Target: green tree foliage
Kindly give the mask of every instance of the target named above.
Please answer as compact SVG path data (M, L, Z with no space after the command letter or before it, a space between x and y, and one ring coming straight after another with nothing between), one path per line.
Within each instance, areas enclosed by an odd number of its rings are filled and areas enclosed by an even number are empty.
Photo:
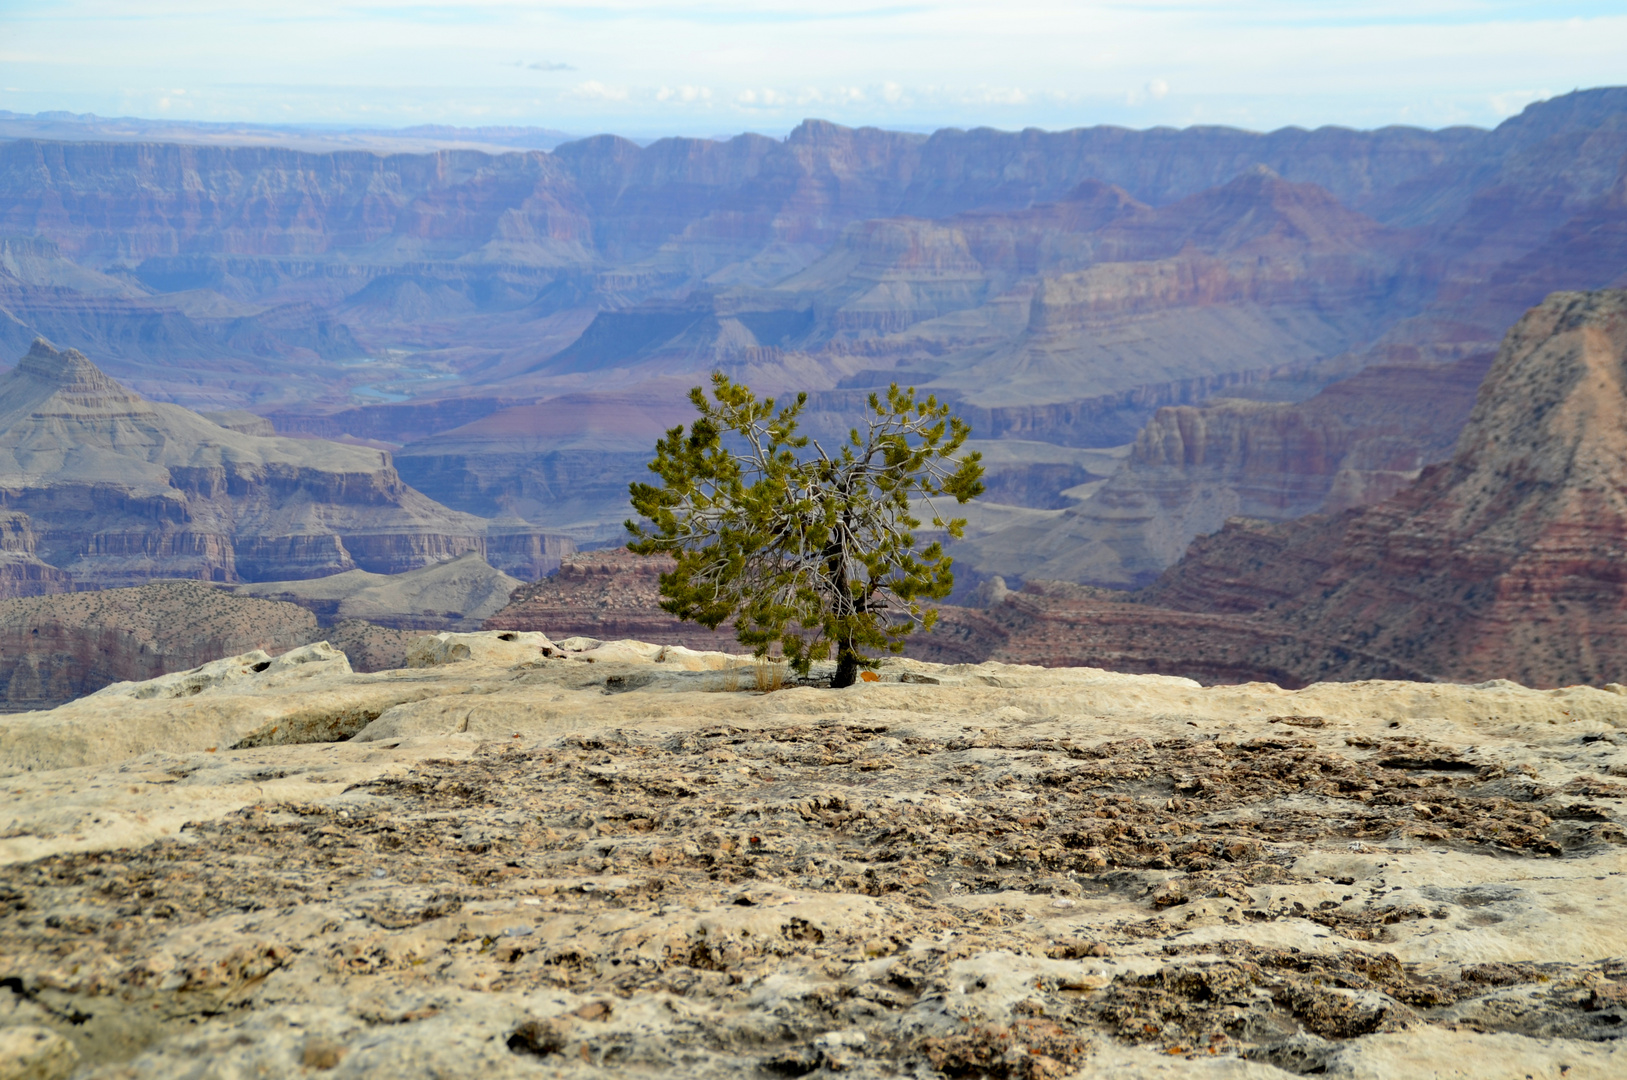
M927 507L934 527L959 538L966 521L939 516L932 500L946 495L963 504L983 491L980 454L958 455L971 429L933 397L917 402L913 388L870 395L867 419L834 454L796 431L807 394L784 408L717 372L710 400L699 386L690 395L700 415L689 428L675 427L659 440L650 467L660 484L632 483L631 503L648 524L627 521L635 553L674 555L677 568L661 577L664 610L713 628L733 618L740 641L764 657L776 644L795 670L806 677L811 662L837 655L835 686L851 685L872 661L864 650L902 651L904 638L916 625L928 630L938 614L922 601L942 599L953 589L951 562L937 539L917 551L915 504Z

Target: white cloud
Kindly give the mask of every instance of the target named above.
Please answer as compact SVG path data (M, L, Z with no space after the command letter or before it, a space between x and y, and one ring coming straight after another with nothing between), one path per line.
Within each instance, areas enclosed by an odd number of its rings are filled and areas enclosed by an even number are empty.
M674 87L663 86L656 92L655 97L657 101L666 102L674 102L687 104L699 102L711 102L713 95L712 90L708 87L699 87L688 85Z
M1026 104L1029 100L1028 94L1021 87L982 87L964 98L967 102L994 105L1013 106Z
M572 88L570 95L581 101L598 102L627 102L631 96L629 89L624 86L608 85L596 80L590 80L579 84Z
M787 93L771 88L746 88L736 93L734 100L736 105L749 109L775 109L788 103L791 99Z
M671 131L693 116L696 133L715 134L718 110L738 107L763 126L818 114L846 124L1064 127L1098 122L1283 124L1496 123L1541 93L1520 88L1589 86L1623 82L1620 57L1627 54L1627 11L1617 5L1468 0L1173 0L1158 4L1107 0L919 0L906 4L841 0L603 0L591 5L542 5L530 0L471 0L457 4L402 6L398 0L284 0L273 7L188 0L152 0L135 8L109 0L4 0L0 26L6 82L30 88L7 99L7 107L118 113L166 107L209 118L341 121L364 114L377 123L496 118L574 130ZM188 93L125 91L175 82ZM591 80L546 77L580 68Z

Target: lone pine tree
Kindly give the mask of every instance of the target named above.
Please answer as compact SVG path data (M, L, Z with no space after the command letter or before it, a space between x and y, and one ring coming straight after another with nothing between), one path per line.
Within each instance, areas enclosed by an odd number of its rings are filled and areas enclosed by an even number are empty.
M796 431L807 395L782 408L717 372L712 379L712 399L698 386L689 394L700 415L686 431L680 424L659 440L650 467L660 484L632 483L631 504L647 523L627 521L635 553L674 555L676 568L660 577L664 610L712 628L734 619L739 640L761 657L777 646L794 669L806 678L811 662L837 656L836 687L852 685L861 669L875 664L864 650L902 651L904 639L916 626L929 630L938 614L922 601L944 599L953 588L952 561L937 539L918 550L912 506L919 501L932 515L932 526L958 539L966 520L942 518L932 500L946 495L963 504L983 491L980 454L959 455L971 428L932 396L918 402L913 388L870 395L866 420L835 453Z

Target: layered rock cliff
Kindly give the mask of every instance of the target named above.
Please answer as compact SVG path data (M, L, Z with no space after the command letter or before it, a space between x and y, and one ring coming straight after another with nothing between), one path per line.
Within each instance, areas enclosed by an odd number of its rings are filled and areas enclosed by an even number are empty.
M83 354L37 341L15 368L0 376L0 504L8 513L6 587L14 592L52 591L64 580L47 563L80 587L129 584L156 577L230 581L314 577L357 569L394 574L486 550L488 522L441 506L404 484L385 453L364 447L246 434L174 405L148 401L103 374ZM533 576L545 572L569 542L544 538L534 529L520 529L533 543L505 532L496 545L512 556L503 562Z
M1538 687L1621 682L1627 669L1627 426L1627 291L1555 294L1525 316L1506 337L1448 462L1427 467L1415 484L1369 508L1278 523L1236 520L1198 542L1154 584L1112 610L1125 629L1106 636L1092 627L1103 657L1132 649L1142 670L1202 674L1218 647L1234 670L1279 673L1290 682L1405 676L1470 682L1508 677ZM1054 615L1027 612L990 615L986 641L1008 659L1054 655ZM1103 597L1093 593L1063 599L1080 625ZM1202 634L1180 622L1186 616L1205 615L1215 626ZM1089 647L1069 655L1089 659Z
M1538 103L1493 131L1132 131L892 133L809 121L785 139L578 140L549 153L321 154L284 148L68 143L18 139L0 149L0 259L0 347L23 351L36 333L89 350L135 393L205 409L274 415L278 431L411 446L412 480L462 512L513 512L541 529L569 523L602 540L611 496L641 469L640 455L596 459L545 425L518 431L515 412L571 396L583 410L656 403L668 388L647 376L725 368L761 390L813 389L810 430L845 431L853 394L898 378L955 401L980 434L1098 448L1130 442L1158 408L1242 393L1280 402L1318 389L1307 371L1351 373L1409 347L1446 362L1489 349L1518 313L1552 289L1604 287L1621 277L1627 91L1603 88ZM1150 525L1163 559L1224 510L1223 499ZM1378 496L1413 447L1434 454L1424 429L1413 446L1337 470ZM1303 476L1266 477L1266 453L1221 468L1293 490ZM511 533L501 558L549 561L533 540ZM1258 431L1275 419L1214 416L1215 425ZM1067 497L1022 486L1026 503L1056 507ZM469 427L506 411L511 415L485 431Z
M1446 677L1466 679L1511 678L1535 685L1621 681L1627 662L1627 425L1627 292L1555 293L1509 332L1450 461L1427 471L1416 485L1354 518L1333 553L1331 570L1283 616L1294 626L1341 639Z
M982 571L1012 578L1059 579L1121 588L1143 586L1176 561L1197 537L1216 531L1232 516L1279 521L1379 503L1415 481L1423 467L1449 457L1493 355L1477 354L1452 363L1379 363L1298 403L1221 399L1202 406L1161 407L1137 435L1124 466L1081 501L1064 504L1064 513L1019 545L974 537L969 555Z

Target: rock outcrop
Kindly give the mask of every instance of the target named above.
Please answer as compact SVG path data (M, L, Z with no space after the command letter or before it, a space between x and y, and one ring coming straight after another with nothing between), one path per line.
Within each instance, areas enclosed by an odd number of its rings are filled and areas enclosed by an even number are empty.
M679 645L695 649L735 651L738 647L728 624L713 632L695 623L682 621L660 609L659 575L672 567L669 558L637 556L623 548L582 552L566 556L556 574L514 591L508 604L485 621L484 628L493 631L540 631L557 640L574 636L604 640L633 639L664 645Z
M115 682L147 680L222 657L257 649L276 654L312 641L317 632L317 619L308 611L288 604L234 596L199 582L171 581L130 588L0 600L0 703L6 711L46 708L88 694Z
M189 578L227 582L317 577L354 569L395 574L488 550L488 521L442 507L403 483L386 453L371 448L244 433L175 405L149 401L105 375L81 353L37 341L16 367L0 376L0 505L6 510L4 587L14 593L57 590L65 573L79 587L126 585L154 578ZM521 528L529 546L499 527L498 563L533 577L547 570L570 542Z
M1328 638L1337 638L1444 677L1468 679L1510 678L1537 685L1619 681L1627 670L1627 426L1627 292L1557 293L1521 319L1506 339L1450 461L1428 470L1416 485L1351 520L1330 557L1331 569L1280 618Z
M1621 1076L1627 941L1619 909L1627 786L1627 696L1608 690L1370 682L1293 691L1074 669L885 662L876 683L762 692L671 648L627 642L572 659L492 635L446 635L429 666L364 676L326 646L236 657L0 724L0 769L9 795L0 849L0 952L8 958L0 1046L19 1060L148 1080L207 1068L234 1073L501 1077L675 1074L717 1079L775 1074L1220 1077Z

